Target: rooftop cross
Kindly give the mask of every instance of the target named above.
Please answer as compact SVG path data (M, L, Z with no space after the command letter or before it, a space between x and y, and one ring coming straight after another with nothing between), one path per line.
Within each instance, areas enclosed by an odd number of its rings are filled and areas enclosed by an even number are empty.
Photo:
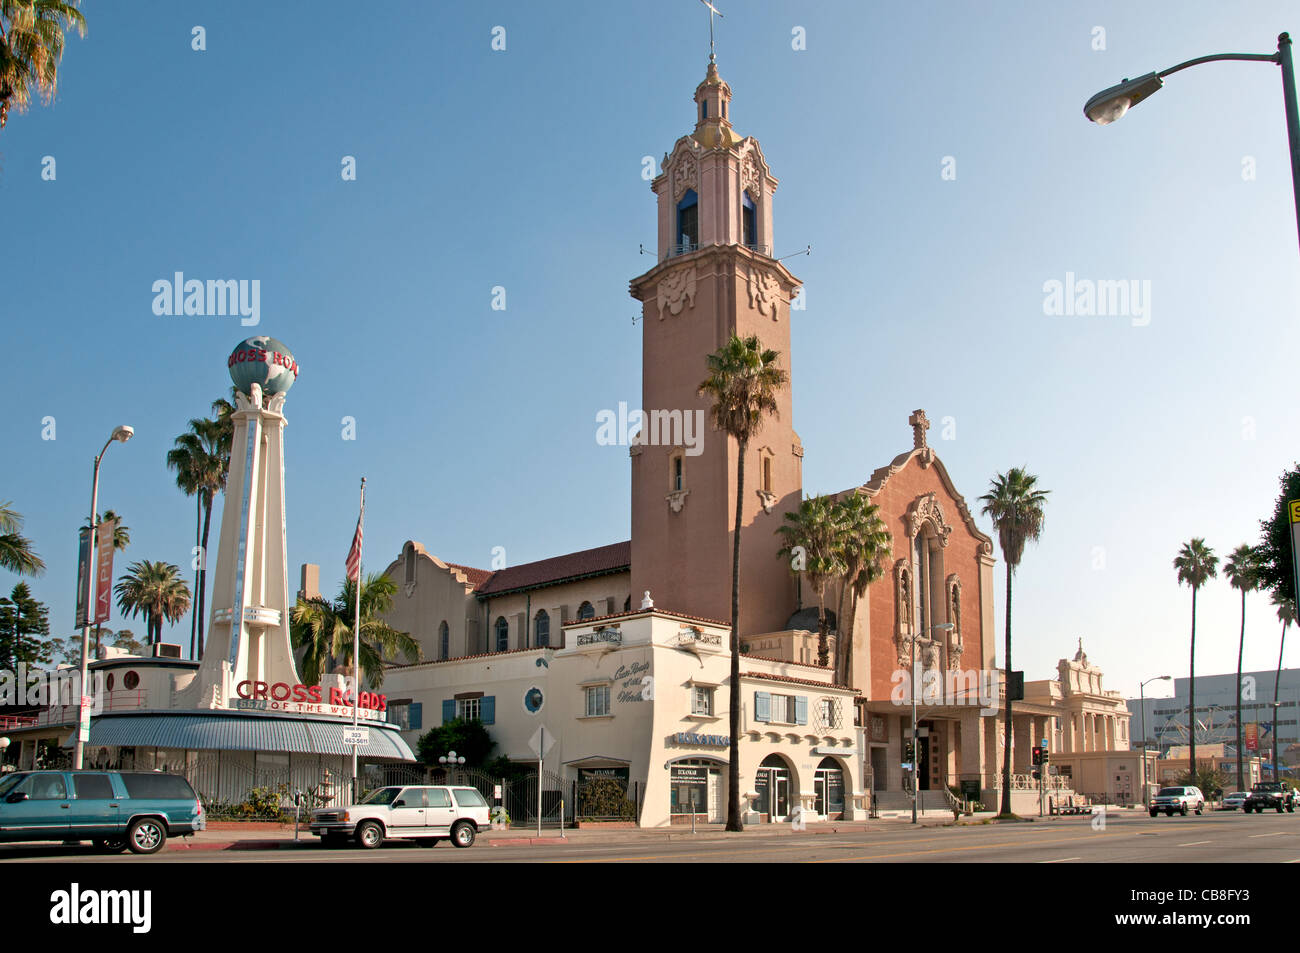
M926 431L931 426L923 409L917 409L909 418L908 422L912 426L914 433L914 449L922 449L927 446L926 439Z
M713 19L715 14L719 17L723 16L709 0L700 0L710 10L710 57L709 59L711 64L715 63Z

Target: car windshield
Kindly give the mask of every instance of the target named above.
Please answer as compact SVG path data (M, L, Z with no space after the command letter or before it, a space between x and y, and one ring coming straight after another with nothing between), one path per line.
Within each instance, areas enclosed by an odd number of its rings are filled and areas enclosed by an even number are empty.
M20 782L29 775L25 773L17 773L0 778L0 796L4 796Z
M359 803L361 804L378 805L386 805L391 803L397 796L401 789L397 787L385 787L374 791Z
M1157 796L1160 797L1177 797L1183 795L1183 788L1179 787L1172 787L1170 788L1164 788L1160 790Z

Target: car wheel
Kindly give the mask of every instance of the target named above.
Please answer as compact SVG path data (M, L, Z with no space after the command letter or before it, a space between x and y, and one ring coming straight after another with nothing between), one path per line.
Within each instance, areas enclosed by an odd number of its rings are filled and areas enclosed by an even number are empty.
M112 838L101 838L93 840L93 846L101 852L117 854L126 850L128 845L125 837L114 837Z
M467 848L473 845L476 835L473 825L462 821L453 826L451 833L451 839L453 844L458 848Z
M380 846L384 838L383 830L378 823L371 821L362 823L357 829L356 836L358 844L362 847L368 849L374 849Z
M166 841L167 833L165 825L158 818L140 818L133 822L128 830L127 843L131 851L138 854L153 854L160 850Z

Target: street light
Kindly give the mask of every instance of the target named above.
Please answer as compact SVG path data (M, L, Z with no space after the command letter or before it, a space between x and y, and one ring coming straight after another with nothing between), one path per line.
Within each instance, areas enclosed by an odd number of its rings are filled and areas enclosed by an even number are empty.
M1141 778L1141 789L1144 806L1148 801L1146 773L1147 738L1145 728L1145 716L1144 689L1145 685L1153 681L1172 681L1172 675L1157 676L1140 683L1140 708L1142 739Z
M439 763L447 770L448 776L448 783L454 783L454 778L452 771L456 766L465 764L466 760L465 756L459 756L453 749L445 755L438 758Z
M1195 58L1158 72L1149 73L1132 80L1128 79L1093 96L1083 107L1088 119L1100 125L1107 125L1123 117L1130 108L1152 95L1162 87L1164 77L1190 67L1204 63L1224 60L1273 62L1281 67L1288 138L1293 176L1293 192L1296 209L1298 235L1300 235L1300 111L1297 107L1296 88L1291 53L1291 40L1288 33L1283 32L1278 37L1278 51L1273 54L1217 54Z
M917 756L919 752L917 729L917 691L918 687L915 670L916 652L915 653L917 635L913 634L911 641L911 660L910 664L911 690L911 727L912 757L911 766L913 782L912 803L912 823L917 824L917 804L920 796L919 777L917 766ZM941 630L950 630L954 628L954 624L949 622L930 626L930 631Z
M87 717L84 702L87 697L89 638L90 599L87 599L86 618L82 619L81 655L79 669L79 686L78 715L73 758L73 769L80 770L83 766L84 743L82 737L81 726ZM133 437L134 429L128 425L119 425L112 433L109 439L94 460L90 522L91 527L90 550L92 554L96 552L97 518L97 499L100 465L105 452L114 441L124 443Z

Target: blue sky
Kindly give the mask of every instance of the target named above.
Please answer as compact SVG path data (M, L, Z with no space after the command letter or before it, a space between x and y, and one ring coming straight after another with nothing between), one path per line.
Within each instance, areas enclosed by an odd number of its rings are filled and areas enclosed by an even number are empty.
M124 514L134 541L124 557L189 564L194 509L163 464L174 437L229 388L224 357L250 330L233 317L156 317L151 283L172 276L260 280L262 332L286 341L303 369L286 405L291 575L307 560L339 579L354 523L358 477L368 477L367 565L382 566L412 537L446 559L486 567L498 545L512 564L628 538L627 449L596 444L596 412L640 399L640 333L626 281L650 267L637 246L655 244L655 203L640 169L693 127L692 93L708 61L707 13L696 0L659 4L535 3L399 4L359 17L356 4L265 4L252 2L87 4L88 37L69 39L56 105L13 116L0 137L0 202L8 226L0 266L0 315L7 337L3 499L14 503L49 570L32 584L58 634L71 634L77 527L86 515L92 458L117 423L133 424L137 438L105 456L100 505ZM1080 638L1112 688L1135 694L1139 678L1186 674L1191 596L1170 565L1182 541L1201 535L1221 555L1256 538L1300 438L1291 383L1300 273L1279 72L1273 64L1217 63L1180 73L1121 122L1102 129L1083 119L1084 100L1117 81L1212 52L1273 52L1278 32L1300 24L1284 3L733 4L719 7L718 60L739 132L757 136L777 178L775 247L806 282L808 310L794 314L791 362L807 492L841 491L910 446L909 411L924 406L935 425L930 438L970 502L996 473L1024 463L1052 491L1042 543L1029 549L1016 579L1014 667L1045 679ZM1150 282L1150 318L1044 314L1044 283L1077 279ZM1235 667L1240 596L1217 580L1199 598L1198 672ZM1253 595L1247 618L1246 668L1272 668L1281 631L1264 597ZM506 311L491 310L493 286L506 288ZM339 176L346 155L356 157L356 182ZM193 26L206 28L206 51L191 49ZM43 156L54 156L57 179L41 180ZM188 618L164 638L188 644ZM1300 637L1291 638L1286 664L1300 665ZM356 418L356 440L341 439L343 417ZM506 50L491 49L493 27L505 27ZM42 440L43 418L56 418L56 440ZM998 567L998 645L1004 594Z

